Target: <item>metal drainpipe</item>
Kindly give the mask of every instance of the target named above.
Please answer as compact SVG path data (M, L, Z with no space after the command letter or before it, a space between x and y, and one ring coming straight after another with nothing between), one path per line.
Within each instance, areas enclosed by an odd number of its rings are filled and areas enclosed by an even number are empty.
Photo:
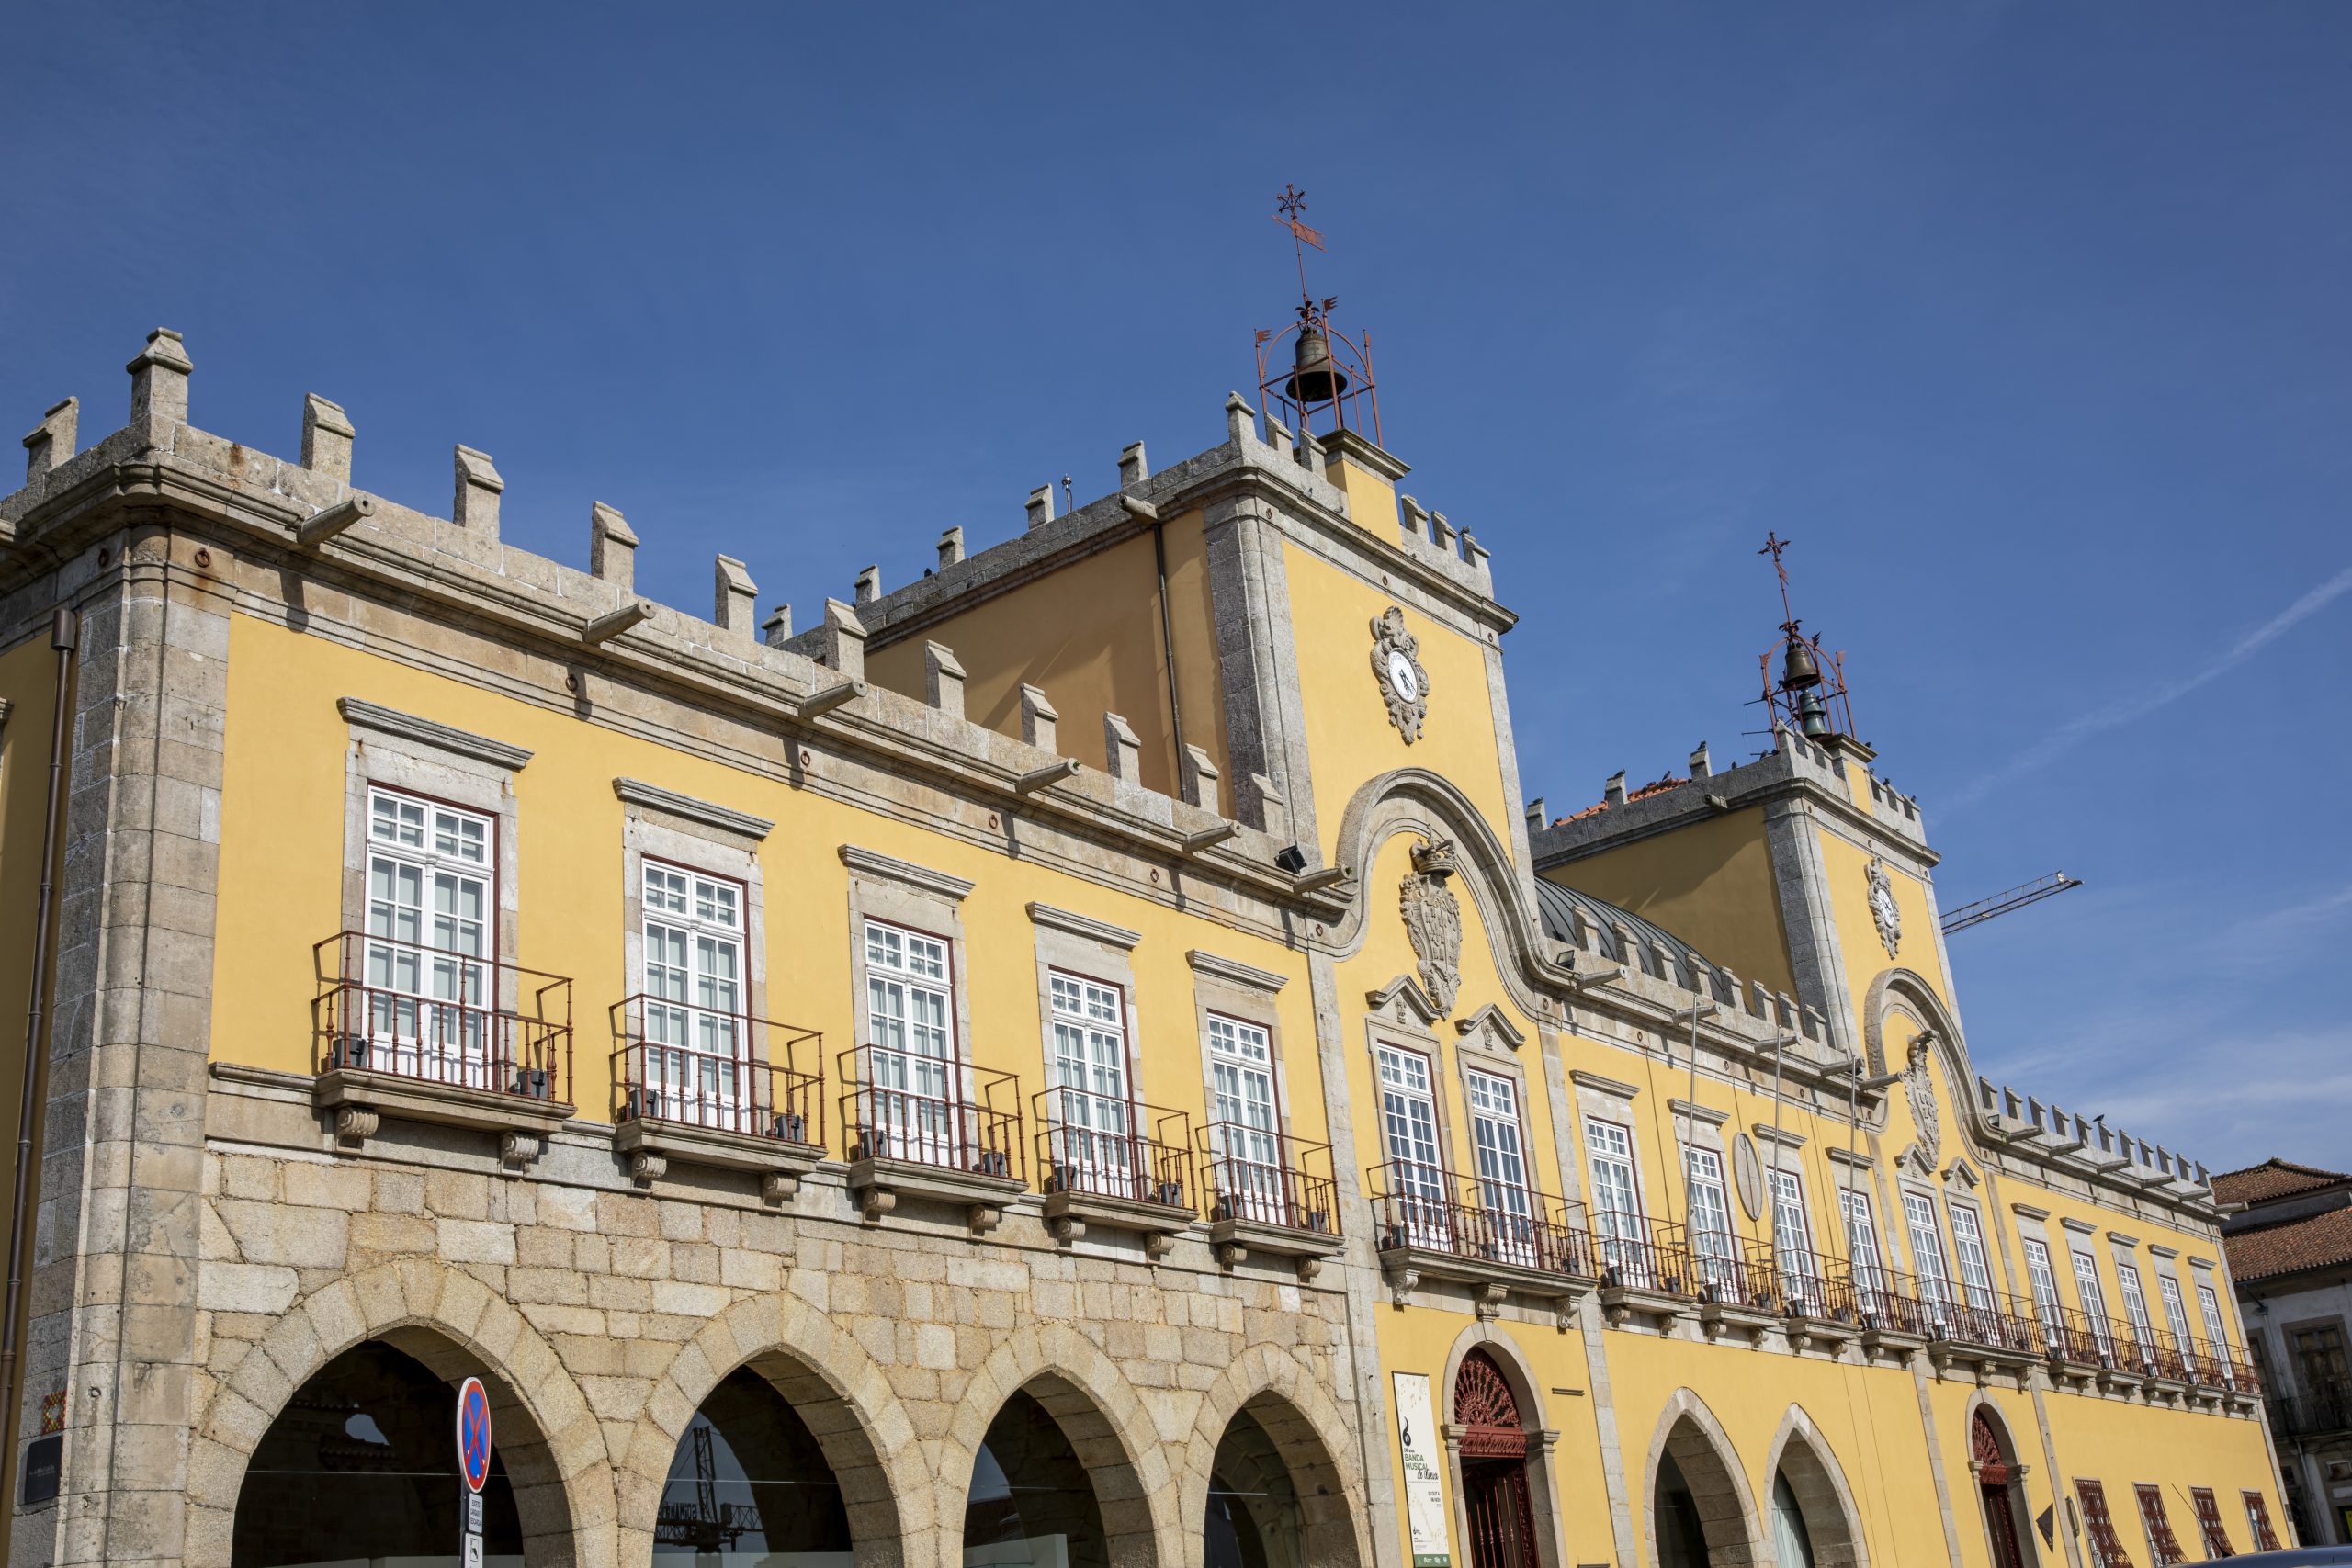
M51 643L58 658L48 785L29 990L6 1301L0 1321L0 1392L13 1391L31 1197L33 1192L32 1145L35 1122L35 1093L40 1076L43 1016L43 985L47 964L62 794L70 676L78 638L78 616L73 609L60 607L53 615Z
M1169 598L1167 560L1164 546L1163 524L1156 520L1152 524L1159 617L1175 753L1174 760L1175 794L1182 795L1186 747L1172 643L1172 626Z

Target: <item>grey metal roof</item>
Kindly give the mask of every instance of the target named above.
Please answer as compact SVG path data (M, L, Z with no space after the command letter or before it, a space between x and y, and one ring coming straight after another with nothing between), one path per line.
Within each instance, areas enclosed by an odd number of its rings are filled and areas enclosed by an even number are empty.
M1656 965L1646 953L1629 956L1623 950L1616 928L1621 924L1631 930L1638 942L1663 947L1672 955L1677 972L1673 978L1687 989L1702 989L1695 978L1703 971L1711 982L1703 987L1712 996L1717 988L1713 982L1713 965L1688 943L1636 914L1589 894L1540 876L1534 881L1544 934L1556 941L1576 944L1576 922L1579 913L1587 926L1597 932L1599 944L1609 961L1651 972Z

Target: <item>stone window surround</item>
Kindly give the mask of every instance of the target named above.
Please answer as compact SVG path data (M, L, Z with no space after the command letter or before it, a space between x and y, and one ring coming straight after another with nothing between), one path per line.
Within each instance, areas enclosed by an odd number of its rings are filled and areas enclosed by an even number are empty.
M1977 1236L1978 1249L1984 1261L1988 1288L1997 1292L2015 1294L2007 1289L2007 1269L1999 1257L2000 1239L1985 1206L1972 1198L1960 1197L1947 1189L1942 1201L1944 1227L1951 1233L1953 1283L1964 1292L1965 1281L1960 1267L1959 1232L1951 1216L1957 1211L1965 1210L1974 1222Z
M1633 1170L1634 1196L1641 1208L1635 1218L1646 1223L1651 1217L1650 1197L1643 1178L1643 1164L1638 1136L1639 1123L1634 1113L1634 1101L1640 1089L1581 1069L1571 1069L1569 1076L1576 1087L1579 1124L1577 1130L1577 1145L1582 1162L1588 1195L1598 1195L1599 1189L1591 1174L1592 1152L1584 1122L1598 1121L1618 1126L1627 1134L1628 1159ZM1599 1214L1594 1196L1588 1198L1588 1220Z
M1681 1199L1675 1223L1688 1224L1692 1212L1688 1174L1682 1151L1685 1145L1714 1153L1720 1164L1727 1223L1745 1247L1748 1238L1740 1235L1740 1213L1735 1189L1734 1155L1723 1134L1730 1115L1683 1100L1668 1099L1677 1178L1675 1188ZM1602 1116L1602 1120L1616 1121L1614 1116Z
M1041 1086L1050 1092L1055 1087L1054 1015L1051 999L1051 979L1055 974L1111 987L1121 996L1122 1057L1125 1094L1132 1131L1142 1137L1154 1135L1143 1120L1144 1090L1140 1017L1130 953L1142 941L1140 933L1033 900L1027 907L1034 935L1040 1036Z
M1204 1119L1215 1121L1214 1079L1208 1026L1211 1015L1219 1015L1266 1032L1277 1127L1287 1145L1294 1138L1289 1108L1292 1102L1285 1066L1283 1032L1274 998L1287 983L1287 976L1193 948L1185 955L1193 973L1194 1037L1198 1044Z
M1393 1158L1387 1141L1382 1079L1379 1071L1379 1055L1384 1048L1421 1056L1426 1060L1442 1179L1447 1185L1446 1199L1453 1199L1451 1184L1455 1176L1453 1142L1455 1120L1449 1103L1445 1062L1442 1041L1435 1033L1378 1017L1366 1018L1365 1044L1374 1098L1370 1110L1381 1165L1385 1166Z
M380 788L486 816L492 824L492 866L494 941L493 965L516 964L519 937L519 814L514 777L533 756L527 750L346 696L336 703L347 728L341 915L344 931L367 930L369 791ZM515 1006L518 977L513 969L493 967L495 1006Z
M623 808L624 976L620 995L632 996L644 991L643 878L647 860L735 884L743 891L743 1011L756 1019L767 1016L764 897L759 847L773 828L772 822L618 776L612 784Z
M977 1081L969 1054L972 1038L966 934L961 911L963 902L977 884L845 843L837 852L848 873L847 882L854 1043L863 1047L868 985L865 960L865 928L869 921L896 926L945 942L949 951L947 982L952 1002L954 1085L961 1104L975 1104Z

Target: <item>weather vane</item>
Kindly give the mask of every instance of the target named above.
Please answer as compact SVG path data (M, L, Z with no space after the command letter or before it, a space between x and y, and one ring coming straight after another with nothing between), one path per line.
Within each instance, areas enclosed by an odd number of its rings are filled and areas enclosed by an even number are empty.
M1320 251L1326 248L1320 232L1298 217L1305 208L1306 193L1288 182L1278 197L1278 212L1272 216L1274 220L1288 229L1294 238L1303 303L1297 310L1302 318L1308 318L1316 313L1305 274L1304 249L1310 245ZM1322 309L1325 313L1338 301L1335 296L1323 301Z

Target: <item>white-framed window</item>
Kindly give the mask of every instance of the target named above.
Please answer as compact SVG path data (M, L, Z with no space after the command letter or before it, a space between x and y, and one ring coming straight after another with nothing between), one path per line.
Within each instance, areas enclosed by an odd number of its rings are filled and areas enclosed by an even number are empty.
M1946 1322L1954 1298L1934 1202L1925 1194L1906 1190L1902 1193L1905 1214L1906 1230L1922 1301L1928 1307L1932 1320L1940 1325Z
M1518 1085L1511 1077L1474 1069L1464 1072L1464 1084L1482 1209L1494 1235L1487 1238L1500 1255L1516 1261L1532 1261L1534 1251L1532 1198L1523 1148Z
M1391 1223L1404 1225L1410 1244L1443 1247L1451 1245L1451 1232L1447 1223L1446 1187L1429 1057L1417 1051L1383 1044L1375 1052L1381 1098L1381 1123L1393 1198L1402 1209Z
M1995 1293L1977 1213L1969 1205L1948 1200L1947 1205L1963 1299L1971 1308L1987 1312L1995 1306Z
M1089 977L1056 970L1048 974L1057 1162L1064 1166L1063 1179L1089 1190L1105 1190L1104 1182L1122 1190L1148 1172L1137 1171L1133 1141L1134 1110L1128 1089L1128 1041L1125 998L1120 988Z
M2225 1382L2233 1388L2235 1383L2235 1370L2226 1352L2227 1337L2222 1312L2216 1292L2211 1284L2199 1280L2196 1286L2202 1318L2205 1325L2211 1354L2218 1365Z
M2115 1348L2107 1315L2103 1289L2093 1255L2079 1248L2071 1248L2071 1255L2077 1290L2083 1311L2088 1317L2101 1356L2111 1362L2115 1357Z
M866 1023L871 1077L866 1122L880 1145L879 1153L936 1164L956 1164L962 1153L957 1113L960 1096L955 1064L953 973L949 944L938 937L874 919L865 920Z
M2030 1284L2037 1312L2045 1331L2053 1344L2064 1325L2062 1303L2048 1247L2040 1238L2029 1235L2020 1237Z
M1874 1314L1883 1311L1886 1281L1872 1206L1868 1193L1848 1186L1840 1190L1840 1203L1853 1274L1864 1311Z
M1210 1145L1219 1201L1233 1216L1277 1225L1290 1223L1280 1145L1280 1125L1269 1031L1257 1024L1216 1012L1204 1019L1210 1073Z
M493 822L488 816L379 787L368 790L368 890L365 972L368 993L367 1063L398 1073L478 1087L513 1088L498 1081L513 1043L501 1038L496 1017Z
M746 900L742 883L645 857L642 862L641 918L645 1089L655 1100L647 1113L708 1125L730 1124L742 1115L748 1026L744 1004Z
M2143 1360L2153 1360L2154 1348L2153 1327L2141 1278L2137 1267L2119 1260L2117 1266L2120 1284L2128 1321Z
M1690 1224L1692 1245L1703 1280L1721 1296L1737 1290L1736 1253L1721 1156L1715 1150L1687 1144L1684 1147L1685 1172L1689 1187Z
M1589 1118L1586 1122L1588 1158L1591 1175L1594 1228L1604 1264L1614 1269L1625 1282L1637 1285L1650 1283L1655 1269L1645 1239L1638 1184L1629 1129L1619 1123Z
M2159 1292L2177 1352L2183 1359L2192 1353L2193 1338L2183 1296L2177 1280L2169 1272L2160 1271L2157 1276Z
M1819 1283L1801 1179L1795 1171L1774 1168L1768 1170L1767 1177L1773 1192L1773 1230L1776 1264L1781 1288L1793 1302L1810 1311L1818 1311Z

